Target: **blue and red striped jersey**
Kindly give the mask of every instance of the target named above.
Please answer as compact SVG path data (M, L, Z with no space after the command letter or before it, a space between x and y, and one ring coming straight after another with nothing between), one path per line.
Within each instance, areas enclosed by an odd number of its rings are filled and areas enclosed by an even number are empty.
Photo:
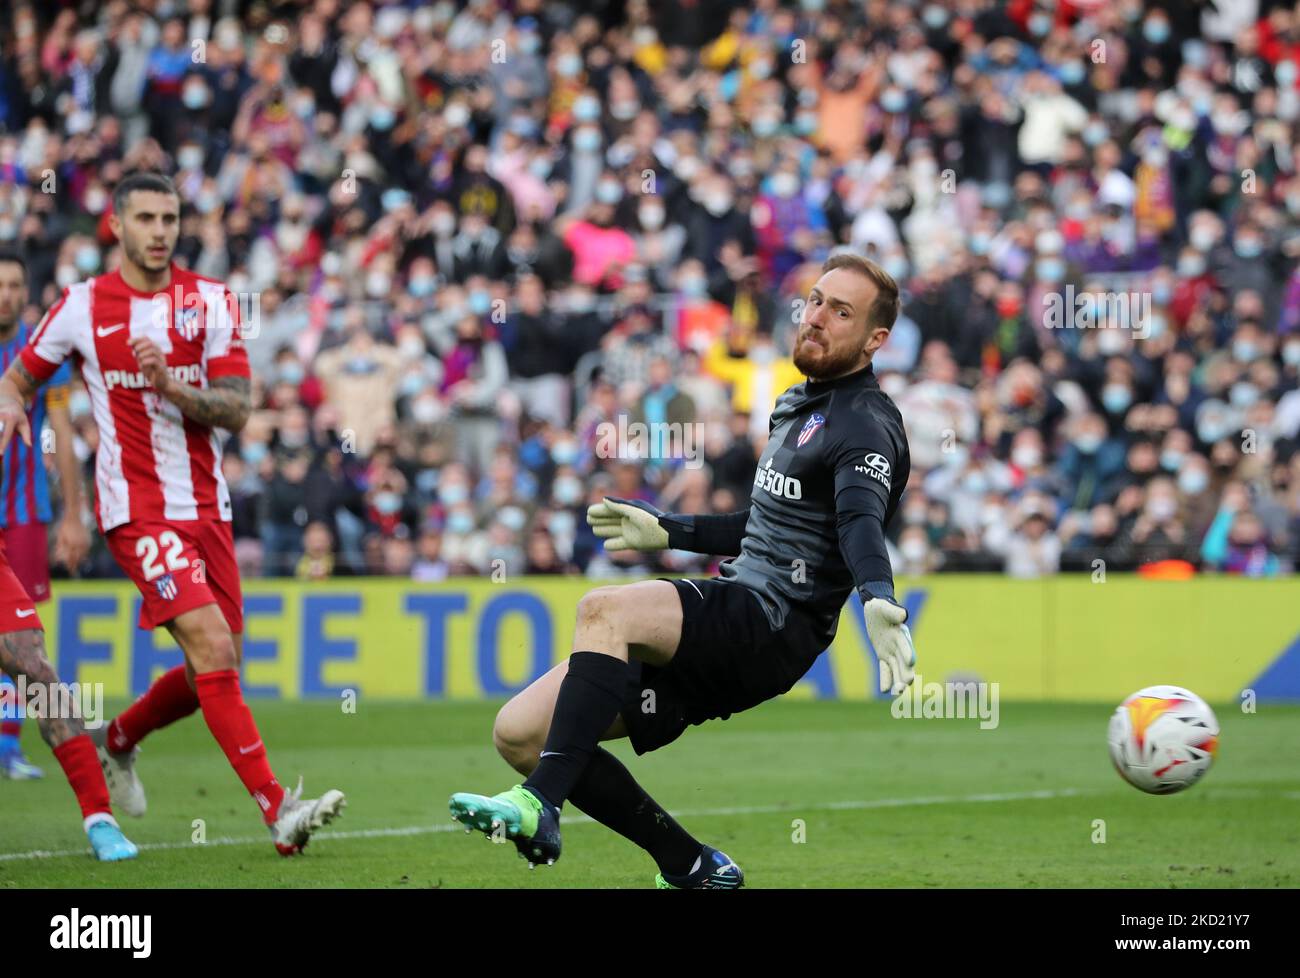
M53 519L47 474L41 451L41 433L47 414L46 395L56 388L63 394L71 382L71 362L65 362L34 398L28 413L33 439L33 446L26 446L19 435L14 437L2 461L3 484L0 493L0 527L18 526L35 522L48 523ZM0 340L0 373L4 372L28 342L31 330L26 324L19 322L15 335L6 342ZM72 450L72 446L60 446L61 450Z

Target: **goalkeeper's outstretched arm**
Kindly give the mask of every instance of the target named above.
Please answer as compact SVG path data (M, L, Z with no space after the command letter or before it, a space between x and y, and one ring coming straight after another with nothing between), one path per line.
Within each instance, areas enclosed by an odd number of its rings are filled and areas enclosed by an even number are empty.
M749 513L748 509L733 513L716 515L682 515L665 513L642 501L606 497L604 501L588 508L587 519L597 536L604 538L606 550L648 550L675 549L711 555L736 556L740 553Z

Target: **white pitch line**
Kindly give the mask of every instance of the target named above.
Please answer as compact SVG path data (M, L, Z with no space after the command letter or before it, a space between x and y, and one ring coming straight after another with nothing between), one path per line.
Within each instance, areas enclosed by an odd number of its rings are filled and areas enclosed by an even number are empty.
M1082 793L1078 788L992 794L988 793L959 796L938 796L847 801L805 805L795 804L704 809L669 812L675 819L770 814L789 812L862 810L886 808L1051 799L1076 796ZM341 831L327 831L313 837L313 841L341 840L409 836L463 831L463 825L447 824ZM266 845L267 836L248 837L220 837L201 844L190 842L143 843L137 846L141 852L247 845ZM92 852L87 848L76 850L36 850L25 852L0 853L0 862L89 856ZM565 825L595 824L595 820L584 814L563 820Z

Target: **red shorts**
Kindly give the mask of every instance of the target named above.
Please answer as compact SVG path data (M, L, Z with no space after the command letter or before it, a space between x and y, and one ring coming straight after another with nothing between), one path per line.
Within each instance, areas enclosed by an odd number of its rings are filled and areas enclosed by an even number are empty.
M43 630L43 626L37 613L35 605L6 560L4 551L3 538L0 538L0 634L31 629Z
M144 629L151 629L184 613L213 602L217 603L233 633L242 634L242 596L239 573L234 554L232 528L229 522L210 520L206 521L134 522L111 529L106 536L107 544L117 562L133 581L144 597L138 625Z
M50 597L50 581L48 551L48 532L46 524L38 522L9 527L4 530L6 555L9 565L31 599L37 603L48 601Z

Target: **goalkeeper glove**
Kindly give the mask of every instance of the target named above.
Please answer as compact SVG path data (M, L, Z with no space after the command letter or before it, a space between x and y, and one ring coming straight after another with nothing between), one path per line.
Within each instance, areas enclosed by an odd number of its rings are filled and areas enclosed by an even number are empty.
M911 634L907 625L908 611L892 601L884 598L874 597L864 605L864 616L869 637L876 653L879 667L879 688L882 693L887 692L895 696L900 694L914 681L916 656Z
M669 544L669 532L660 524L660 517L667 515L647 503L637 500L625 500L614 497L605 497L604 501L590 506L587 511L587 521L597 536L604 539L604 547L609 551L625 550L650 551L666 549Z

